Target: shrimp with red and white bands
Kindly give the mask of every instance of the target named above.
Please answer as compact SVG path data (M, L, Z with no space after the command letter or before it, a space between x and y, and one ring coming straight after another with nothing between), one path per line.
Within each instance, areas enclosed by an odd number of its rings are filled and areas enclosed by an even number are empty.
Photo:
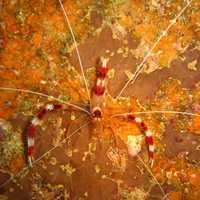
M90 112L90 116L93 122L97 123L101 123L101 122L103 118L103 107L105 106L104 101L106 99L104 99L106 92L107 74L109 69L108 66L108 59L102 57L99 63L96 68L96 81L91 93L91 97ZM58 110L65 108L65 106L61 104L47 104L33 119L27 129L27 134L28 158L29 166L32 167L33 161L33 156L35 141L36 129L38 125L40 125L41 121L45 115L46 113ZM127 121L135 124L140 128L141 132L145 134L145 139L148 146L150 165L153 166L154 160L154 145L152 132L151 132L141 118L137 117L136 117L132 114L128 114L124 116ZM132 156L135 156L134 150L133 138L133 134L128 135L128 137L126 143L128 149L128 153Z

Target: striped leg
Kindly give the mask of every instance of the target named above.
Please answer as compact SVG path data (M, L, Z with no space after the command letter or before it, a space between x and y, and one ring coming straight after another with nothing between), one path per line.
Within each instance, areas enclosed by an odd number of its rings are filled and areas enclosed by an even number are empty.
M101 57L100 62L96 69L96 82L94 86L92 91L91 108L92 117L94 121L101 121L102 117L102 109L104 101L104 97L106 88L107 75L108 71L108 67L107 65L108 59Z
M61 109L65 108L64 107L64 105L58 104L48 104L37 114L38 115L34 117L27 128L26 134L27 136L27 146L28 162L30 167L32 167L33 157L33 152L34 148L35 140L36 127L39 125L41 121L44 117L49 111L53 111Z
M108 59L104 58L101 58L100 63L97 67L96 70L96 74L97 80L96 78L96 83L93 89L93 95L99 96L103 96L105 92L105 86L106 78L108 71L108 67L107 65Z
M127 116L128 120L129 120L137 124L142 132L145 134L145 139L148 146L149 159L151 167L153 167L154 161L154 146L153 135L151 131L150 131L146 125L142 120L141 118L137 117L136 117L132 114L128 114Z

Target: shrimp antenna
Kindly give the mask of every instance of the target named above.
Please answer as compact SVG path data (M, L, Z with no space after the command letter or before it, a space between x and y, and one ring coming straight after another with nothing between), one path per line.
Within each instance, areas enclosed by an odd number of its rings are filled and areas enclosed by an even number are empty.
M17 92L27 93L35 95L40 96L54 100L63 104L65 104L69 106L73 107L90 115L90 112L89 112L85 109L76 105L65 101L60 99L53 96L48 95L43 93L37 92L30 90L17 88L1 87L0 86L0 90L4 91Z
M152 177L154 180L156 184L157 184L161 191L164 197L166 195L164 190L163 189L161 185L158 181L156 177L154 175L151 170L148 166L146 163L145 165L145 163L139 155L137 155L137 156L139 160L143 165Z
M58 0L62 9L64 16L70 31L75 47L76 52L78 59L81 71L85 85L89 100L90 102L90 93L88 87L88 85L85 75L83 68L82 60L80 54L78 47L77 41L76 40L75 35L69 20L66 9L65 9L63 4L61 0Z
M183 112L179 111L167 110L168 111L164 110L152 110L154 111L149 111L135 112L121 113L112 115L111 117L125 116L129 114L136 114L134 115L141 114L153 114L157 113L164 114L175 114L186 115L191 116L200 117L200 114L196 114L191 112Z
M51 152L53 151L62 144L69 140L72 137L76 134L78 133L78 131L89 124L89 122L87 122L85 123L74 131L67 137L60 142L55 146L51 148L47 151L34 161L32 162L32 166L30 167L27 166L25 167L16 174L17 175L12 176L6 181L2 184L1 183L0 188L2 188L7 185L11 181L22 174L27 170L33 169L32 168L32 167L41 160Z
M176 23L178 19L183 13L192 2L194 0L191 0L187 2L186 7L185 5L183 9L181 9L181 10L177 16L172 20L171 21L171 22L158 38L156 42L153 45L147 54L144 58L142 62L140 64L135 72L125 84L119 93L116 97L117 100L122 94L127 87L130 83L134 83L141 72L145 69L145 65L144 65L148 58L151 54L152 52L164 36L166 36L170 28Z

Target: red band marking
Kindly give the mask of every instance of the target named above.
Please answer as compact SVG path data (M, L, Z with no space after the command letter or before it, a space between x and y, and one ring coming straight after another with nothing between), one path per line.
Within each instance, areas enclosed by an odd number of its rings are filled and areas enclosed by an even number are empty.
M149 151L149 156L152 160L154 157L154 152Z
M40 119L41 120L48 111L45 107L44 109L43 109L39 112L37 116L39 120ZM63 106L60 104L53 104L53 110L51 111L61 109Z
M32 147L28 147L28 155L31 156L33 155L33 147L31 146Z
M105 79L108 71L108 68L107 67L103 67L101 66L102 67L97 67L96 73L97 71L97 77L104 79Z
M27 130L27 136L29 141L30 139L34 141L35 134L36 130L36 126L35 125L31 123L28 127ZM34 119L37 120L41 120L48 111L50 111L52 110L48 110L48 108L44 108L37 114L37 118ZM52 112L53 110L57 110L62 108L64 107L60 104L53 104L53 108ZM32 156L33 152L34 146L28 146L28 156Z
M149 129L148 128L144 122L138 123L136 123L135 119L137 118L132 114L128 114L127 117L128 119L135 123L139 125L142 131L145 132ZM148 146L153 145L154 145L153 138L152 136L146 136L145 139ZM153 160L154 158L154 152L149 150L148 148L148 150L149 158Z
M47 112L47 110L45 108L43 109L39 112L37 116L39 120L40 119L41 120Z
M54 109L56 110L64 108L63 107L63 105L59 104L54 104Z
M128 119L134 122L135 122L135 118L137 118L132 114L128 114Z
M35 135L36 128L32 123L28 128L27 133L28 131L28 137L31 138L29 137L34 137Z
M143 122L141 122L140 125L143 132L147 131L148 129L145 123Z
M146 138L145 138L147 143L150 145L153 145L153 137L151 136L148 137L147 135Z
M103 95L105 91L105 87L99 86L96 85L93 90L94 90L94 93L98 96L102 96Z

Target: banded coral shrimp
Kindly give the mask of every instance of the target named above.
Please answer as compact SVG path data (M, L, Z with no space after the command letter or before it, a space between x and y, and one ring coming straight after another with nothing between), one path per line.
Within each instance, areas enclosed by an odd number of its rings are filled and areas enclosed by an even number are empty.
M91 165L94 166L96 174L101 174L103 179L101 180L105 185L106 180L109 180L110 178L106 176L103 174L101 173L107 172L106 169L105 170L103 166L102 168L96 163L92 163L91 161ZM95 154L95 146L93 143L89 145L89 150L83 153L85 153L82 159L87 161L88 157L94 158L93 157ZM78 191L79 194L82 195L82 198L92 198L91 196L95 194L92 194L92 189L94 192L95 188L91 189L91 191L83 193L84 192L79 190L81 190L80 187L78 189L75 187ZM75 173L73 168L69 165L62 165L62 167L61 167L63 171L67 171L68 175L70 174L74 174ZM41 191L45 191L51 194L54 190L58 190L59 192L59 188L55 187L54 187L45 186L40 188L44 189ZM119 33L120 38L122 36L123 38L123 31L119 31L119 30L121 27L117 25L119 24L114 24L114 26L112 26L114 32L118 34ZM109 155L111 159L113 158L114 169L116 170L116 164L118 164L118 160L114 159L116 158L114 153L112 150L114 149L111 149L110 153ZM52 58L47 58L50 66L53 68L55 63L53 63ZM117 110L117 106L114 104L117 102L114 102L110 101L111 107L115 109L115 111ZM123 103L118 107L121 108L121 109L119 113L124 112L127 108L127 113L128 111L127 107L125 110L123 107ZM68 153L67 155L70 157L69 155L71 155L75 154L76 157L76 153L77 149L73 149L76 151L71 152L71 151L66 153ZM86 140L86 134L81 133L80 139L81 138L82 140ZM87 173L87 176L83 177L86 179L92 179L91 182L93 180L91 176ZM36 182L40 179L39 174L36 177L36 175L33 177ZM20 20L24 20L19 11L19 15L18 17ZM53 90L52 88L48 88L48 94L50 90L53 94ZM74 176L72 180L76 182L75 179L76 181L77 176ZM93 59L97 57L102 54L98 52L98 56L93 56L95 57L90 59ZM131 189L133 188L128 188L129 193L132 194ZM93 181L97 184L96 185L100 184L100 180L99 182ZM83 166L79 163L74 163L78 166L78 165ZM123 195L126 195L125 194L126 190L123 190ZM122 159L124 154L124 152L122 152L122 157L119 158ZM57 84L55 88L59 87L59 84ZM75 101L76 97L73 97L73 101ZM55 159L53 159L52 163L55 163ZM74 115L71 115L72 119L74 118ZM111 66L113 67L116 65L112 64ZM69 86L73 88L73 84ZM59 92L63 91L63 90L59 88L60 91ZM128 173L132 173L133 169ZM40 165L45 168L45 165ZM117 132L116 128L115 130L115 134ZM111 179L113 180L115 180L115 177ZM86 172L87 172L87 168L86 170L84 167L85 171ZM87 95L87 91L82 93L86 93ZM149 119L150 122L153 119ZM58 120L58 126L60 122ZM133 175L133 173L131 177L135 177ZM41 184L47 184L42 182ZM72 188L72 192L74 189L75 188ZM120 179L117 183L119 182L120 184ZM69 184L66 183L68 187ZM99 191L102 193L103 193L103 191ZM54 173L55 177L57 176ZM96 178L95 175L93 178ZM128 179L126 176L125 179ZM44 81L41 83L45 83ZM75 87L75 88L76 89L78 86ZM123 124L119 124L122 125L123 128ZM34 188L35 190L38 188ZM67 199L67 195L66 193L66 197ZM38 53L42 54L41 52ZM52 77L48 78L51 79L51 78ZM170 112L169 109L168 112ZM137 132L137 130L134 131ZM83 150L80 151L83 152ZM103 149L102 152L104 152ZM73 185L73 184L74 183L70 184ZM115 189L114 187L113 191ZM49 26L48 28L50 29ZM102 44L105 45L107 44ZM43 140L45 139L40 139ZM38 140L37 143L39 142ZM86 165L88 164L87 162ZM78 172L78 167L77 169ZM51 178L50 174L49 175ZM94 185L96 184L91 184ZM97 194L96 192L95 195ZM86 196L89 195L88 197ZM119 32L117 32L118 30ZM44 54L43 56L45 56ZM115 127L117 127L116 125ZM81 160L80 158L79 160ZM74 164L73 162L72 164ZM141 173L143 173L142 171ZM106 184L108 184L107 182ZM125 183L124 185L126 185ZM98 186L97 188L99 188ZM103 197L105 197L104 195ZM52 79L53 81L53 78ZM109 102L108 103L109 105ZM83 135L85 136L82 136ZM42 169L41 170L42 172ZM82 184L83 186L83 183ZM36 194L36 191L35 192ZM134 191L133 192L134 194ZM124 196L123 197L125 198Z

